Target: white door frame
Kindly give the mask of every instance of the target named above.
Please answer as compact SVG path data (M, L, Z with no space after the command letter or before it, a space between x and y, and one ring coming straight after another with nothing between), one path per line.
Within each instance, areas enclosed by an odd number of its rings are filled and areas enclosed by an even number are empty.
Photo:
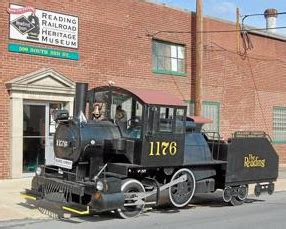
M10 126L10 174L11 178L18 178L23 177L23 104L27 102L42 104L49 102L63 102L66 104L65 109L69 110L71 115L73 112L73 106L75 90L75 83L53 69L48 69L44 68L32 73L19 77L8 82L6 82L6 86L9 92L10 98L10 115L11 119ZM49 128L47 124L45 128Z

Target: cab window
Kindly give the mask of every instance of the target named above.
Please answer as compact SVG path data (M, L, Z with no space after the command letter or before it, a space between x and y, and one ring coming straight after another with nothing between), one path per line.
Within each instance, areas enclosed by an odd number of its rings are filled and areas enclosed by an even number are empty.
M185 111L186 110L182 109L177 108L176 111L176 115L175 128L175 132L178 133L184 133L185 131Z
M160 107L160 114L159 127L159 131L162 132L172 132L173 128L174 110L173 108L164 107Z
M116 91L112 93L111 114L111 118L114 122L114 123L118 125L123 136L129 138L133 138L137 139L141 138L142 126L143 105L132 97L123 93Z

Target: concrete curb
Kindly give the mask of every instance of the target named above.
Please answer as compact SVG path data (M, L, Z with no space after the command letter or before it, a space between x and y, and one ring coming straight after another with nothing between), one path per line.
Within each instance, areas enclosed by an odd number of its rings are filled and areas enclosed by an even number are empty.
M20 193L24 191L25 189L30 188L32 178L21 178L23 179L18 179L0 180L0 188L1 192L0 199L0 221L18 220L29 219L45 219L49 218L49 217L39 212L38 209L33 208L29 208L28 206L24 204L25 200L21 197ZM279 177L275 185L275 191L286 191L286 168L282 167L279 171ZM249 192L250 195L254 193L254 185L250 185Z

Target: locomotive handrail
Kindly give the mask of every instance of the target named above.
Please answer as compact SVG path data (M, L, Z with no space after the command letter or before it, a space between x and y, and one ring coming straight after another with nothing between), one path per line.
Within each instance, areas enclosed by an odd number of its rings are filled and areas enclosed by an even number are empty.
M212 156L214 159L214 155L215 143L216 142L218 143L217 148L217 152L216 159L220 158L219 157L220 150L220 146L221 140L223 140L218 132L212 131L208 131L202 130L202 133L206 135L207 139L207 142L210 142L212 144L211 151ZM212 135L210 138L209 135L212 134Z
M101 169L98 173L94 178L93 180L96 181L100 175L105 169L107 165L107 162Z
M271 139L270 135L263 131L236 131L235 133L234 131L233 137L235 138L244 137L248 138L246 137L263 137L268 138L269 141L272 142L272 137Z

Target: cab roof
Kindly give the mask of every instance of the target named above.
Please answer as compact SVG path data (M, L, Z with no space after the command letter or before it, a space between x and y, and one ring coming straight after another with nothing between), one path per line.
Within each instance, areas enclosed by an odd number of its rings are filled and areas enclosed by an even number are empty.
M177 97L167 92L163 91L150 89L136 88L127 87L123 88L124 87L107 86L104 86L100 87L94 88L94 92L101 91L105 91L109 90L116 91L128 94L133 97L135 97L142 102L146 104L155 105L176 106L186 107L182 100L181 100Z

